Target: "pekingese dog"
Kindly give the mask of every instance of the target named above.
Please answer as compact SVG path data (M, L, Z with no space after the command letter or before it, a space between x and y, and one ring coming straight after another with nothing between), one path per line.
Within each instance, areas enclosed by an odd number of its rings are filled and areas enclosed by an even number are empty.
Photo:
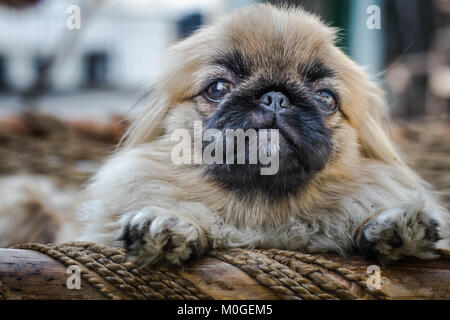
M151 105L133 122L119 151L108 160L94 177L86 191L87 199L79 211L85 226L80 239L110 245L123 245L140 265L160 263L178 264L211 248L278 248L316 252L336 252L342 254L355 250L385 262L412 256L424 259L435 257L434 246L446 233L449 215L426 184L405 165L386 133L386 107L382 90L351 60L335 44L336 32L315 16L297 8L279 8L261 3L239 10L171 47L167 54L164 70L154 84ZM246 135L242 150L230 151L237 135L223 143L219 138L234 130L256 132L256 140ZM180 143L173 134L180 131L193 137L182 145L191 149L179 152ZM272 165L259 160L274 155L275 171L263 174ZM254 158L248 150L252 145L263 151ZM204 161L207 148L215 162ZM174 161L174 154L183 158L191 161ZM243 155L244 162L233 161ZM215 148L211 153L211 142Z

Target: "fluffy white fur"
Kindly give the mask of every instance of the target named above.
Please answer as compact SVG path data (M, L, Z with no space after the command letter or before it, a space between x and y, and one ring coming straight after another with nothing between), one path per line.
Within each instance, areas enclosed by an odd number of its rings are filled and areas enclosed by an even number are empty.
M29 242L60 242L72 240L76 237L80 227L78 222L76 221L74 213L76 209L77 193L59 189L50 179L43 176L15 175L0 178L0 247L8 247L15 244Z
M88 199L79 211L85 227L80 239L121 246L125 245L138 262L145 265L160 262L179 263L210 248L245 247L298 249L313 252L335 251L342 254L356 248L374 254L383 261L396 260L409 255L421 258L434 258L434 247L439 237L448 237L449 216L429 187L402 162L383 128L384 116L384 100L381 90L369 81L361 69L333 46L334 31L321 23L319 19L299 9L278 9L265 5L256 5L238 12L203 30L169 50L166 67L154 87L153 102L134 123L129 132L123 149L108 160L95 176L86 191ZM270 46L273 33L294 40L295 49L286 47L285 51L308 64L318 56L335 68L341 76L337 85L341 90L342 110L348 119L334 117L329 123L342 123L345 129L335 131L335 143L340 144L341 158L318 174L308 187L297 196L288 196L281 202L275 203L263 195L250 197L238 196L202 178L202 166L174 165L169 158L175 143L170 141L171 132L178 128L192 128L193 121L202 119L190 99L212 71L207 59L212 52L230 44L225 37L231 34L232 44L240 43L249 56L259 54ZM262 25L257 23L262 19L266 22Z
M83 234L80 239L118 246L124 245L119 239L125 228L130 225L145 229L143 241L135 243L132 249L139 261L144 264L165 260L176 264L190 257L191 249L184 250L194 238L200 239L199 232L208 238L209 246L214 248L243 247L298 249L310 252L336 252L343 254L358 245L358 234L367 221L374 217L375 221L365 233L369 240L379 242L380 249L391 261L406 256L415 256L421 258L432 258L435 243L426 238L424 228L432 219L441 227L448 224L446 211L429 191L415 181L408 181L398 168L369 160L354 171L361 178L351 184L343 185L338 192L324 185L322 194L317 195L317 206L305 211L296 199L292 199L281 208L273 206L262 199L255 199L258 205L247 204L247 199L240 199L195 183L200 172L194 169L181 168L168 162L164 156L165 152L154 152L164 145L167 153L172 148L164 138L118 154L108 161L94 179L87 191L92 199L84 204L80 211L85 227ZM405 245L398 250L389 246L390 234L383 233L386 229L397 232ZM165 253L163 248L170 241L169 236L177 237L173 242L180 245ZM198 240L198 254L207 249L206 242ZM166 221L175 216L177 221L169 232ZM271 222L273 215L281 218L279 223ZM326 197L326 202L321 201L320 197Z
M378 255L383 260L396 260L406 256L432 258L438 235L448 239L449 215L430 188L401 161L384 128L384 100L381 90L369 80L362 70L334 46L334 30L327 27L317 18L298 9L278 9L265 5L258 5L243 10L221 20L217 25L208 27L170 49L164 71L155 83L152 104L136 119L127 136L125 145L102 166L85 191L85 200L77 212L84 226L80 239L109 245L126 246L134 258L142 265L163 262L177 264L210 248L243 247L298 249L313 252L333 251L343 254L355 248ZM211 53L229 45L228 35L236 43L241 43L249 55L262 53L269 47L274 36L289 39L285 52L291 52L292 58L309 64L318 56L337 71L344 117L338 114L329 120L329 125L342 124L334 133L334 143L340 147L340 157L319 173L301 193L276 202L261 194L252 196L238 196L203 178L203 165L174 165L169 156L175 143L170 140L171 131L180 128L191 128L193 121L202 119L191 98L214 70L207 60Z

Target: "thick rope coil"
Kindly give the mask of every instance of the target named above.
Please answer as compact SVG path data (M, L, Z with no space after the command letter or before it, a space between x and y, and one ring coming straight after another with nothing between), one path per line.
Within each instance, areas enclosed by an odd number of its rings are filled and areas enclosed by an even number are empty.
M0 281L0 300L6 300L8 296L9 297L13 297L15 296L8 287L5 286L1 280Z
M127 276L126 280L130 282L130 284L145 289L145 282L149 282L155 287L161 288L166 296L173 299L178 299L180 295L181 299L196 300L199 293L202 299L211 298L205 295L201 295L196 287L189 281L180 276L180 275L169 270L163 269L153 270L150 272L146 269L139 269L132 263L128 261L123 249L112 247L108 247L100 246L96 244L87 242L72 242L68 244L78 247L81 247L99 254L103 254L111 260L121 266L117 272L123 276ZM165 287L158 283L162 282L167 286ZM131 275L128 271L129 271L133 274Z
M381 290L375 291L368 289L367 284L367 277L362 276L355 273L341 264L327 259L319 255L305 254L304 253L275 249L265 251L268 256L278 261L283 261L302 274L314 271L319 272L321 275L310 275L315 282L325 290L333 292L342 298L347 299L352 298L347 294L349 293L345 286L332 275L334 274L339 275L351 283L356 284L370 296L379 299L384 299L388 296Z
M223 251L216 251L209 253L214 257L218 258L239 268L257 280L261 284L267 287L283 299L294 300L305 299L309 300L336 299L336 297L325 292L316 286L309 280L294 271L288 267L269 258L261 252L238 249Z
M158 299L181 300L192 300L209 299L212 298L202 292L191 282L175 272L163 269L154 270L146 269L140 269L133 263L127 260L125 250L119 248L107 247L85 242L72 242L59 245L28 244L18 245L13 248L39 251L68 266L75 264L79 266L82 277L92 286L109 299Z
M270 289L283 299L353 299L357 298L350 289L350 285L357 285L360 289L365 291L368 298L383 299L388 298L383 291L372 291L367 288L367 278L356 274L339 263L326 259L320 255L304 254L298 252L274 249L268 250L253 250L231 249L223 251L214 251L209 254L239 268L254 278L260 283ZM346 287L338 277L345 279L350 284Z
M207 255L221 260L238 268L283 299L297 300L302 299L314 300L331 299L353 299L357 298L388 299L386 293L380 290L376 291L370 290L367 285L367 277L354 272L341 263L328 259L322 255L318 255L277 249L260 250L228 249L210 251ZM110 299L147 299L194 300L211 298L173 268L139 268L132 262L128 260L125 250L117 247L109 247L87 242L70 242L58 245L27 244L18 245L13 248L39 251L68 266L73 265L78 265L82 276L88 283L106 297ZM450 254L446 250L438 253L444 258L449 258ZM7 294L0 290L0 299Z

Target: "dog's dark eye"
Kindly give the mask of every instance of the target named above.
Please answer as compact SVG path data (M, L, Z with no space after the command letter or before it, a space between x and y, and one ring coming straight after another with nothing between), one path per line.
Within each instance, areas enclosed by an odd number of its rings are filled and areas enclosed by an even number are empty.
M216 102L221 100L232 90L234 86L231 82L224 80L217 80L208 86L205 91L205 95L208 99Z
M314 95L314 99L318 102L319 102L321 106L323 106L324 111L328 114L334 113L337 109L338 107L338 103L335 94L328 90L324 89L322 90L317 90Z

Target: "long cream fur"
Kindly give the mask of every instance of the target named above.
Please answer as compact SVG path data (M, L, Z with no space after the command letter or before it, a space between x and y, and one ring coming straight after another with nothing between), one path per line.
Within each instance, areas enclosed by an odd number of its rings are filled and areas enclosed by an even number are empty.
M388 136L386 106L382 90L366 76L365 72L335 46L335 30L325 25L315 16L295 8L277 8L267 5L253 5L223 18L217 24L205 27L187 39L175 45L168 51L162 74L155 82L152 94L153 101L134 121L119 151L107 160L85 191L85 201L78 211L84 226L80 239L121 246L124 232L131 233L130 254L143 265L162 261L177 264L212 247L247 247L298 249L314 252L334 251L342 254L358 247L368 246L390 260L411 256L431 259L436 240L430 234L430 230L448 239L449 216L427 184L406 166ZM261 194L251 197L237 195L202 177L203 165L175 165L169 156L175 143L169 139L174 129L184 128L192 131L194 120L201 121L201 112L211 112L196 96L206 81L219 71L210 59L214 53L221 52L237 44L244 53L261 65L262 72L275 59L281 59L288 64L313 64L318 58L335 71L342 112L330 118L327 124L333 131L333 142L337 156L307 187L297 194L275 202ZM391 243L397 238L401 238L401 245ZM284 44L282 48L276 46L280 41Z
M382 91L366 75L361 68L334 46L335 31L322 23L318 18L299 9L281 9L266 5L255 5L239 11L223 19L215 25L204 28L191 37L175 45L169 50L163 72L156 82L153 92L153 102L135 121L127 134L123 148L107 161L86 190L89 199L80 210L85 226L81 239L110 244L123 245L119 239L125 228L131 226L144 232L140 235L143 239L133 252L141 263L152 263L162 260L177 264L198 250L202 252L209 247L248 247L301 249L313 252L332 251L344 253L358 245L363 233L366 241L374 241L379 252L393 260L410 255L425 258L433 257L433 244L425 237L427 225L436 220L442 236L447 237L448 215L428 186L404 164L387 134L386 106ZM174 165L169 158L174 144L170 139L171 131L180 128L192 129L193 120L202 120L192 100L202 85L215 70L209 59L210 55L238 42L248 56L258 59L270 54L271 41L280 37L285 39L285 56L307 64L317 57L333 67L337 75L343 116L330 120L330 126L340 122L344 128L334 130L334 142L340 149L340 157L320 173L308 187L296 196L287 197L284 201L275 203L262 195L249 198L237 196L202 178L202 166ZM388 239L395 228L404 242L402 248L393 248ZM164 249L169 240L177 244L175 250Z

